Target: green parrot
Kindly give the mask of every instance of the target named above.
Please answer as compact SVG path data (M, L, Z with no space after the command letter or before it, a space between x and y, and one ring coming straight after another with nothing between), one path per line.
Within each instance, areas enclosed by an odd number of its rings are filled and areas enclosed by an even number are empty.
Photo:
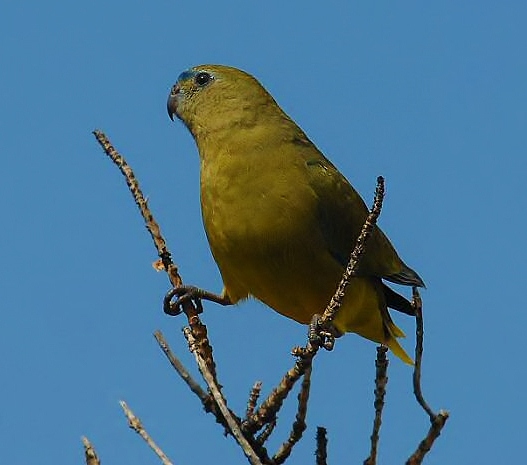
M324 310L336 289L369 210L361 197L334 165L326 158L256 79L244 71L223 65L200 65L183 72L171 90L167 104L169 116L176 115L192 133L199 151L202 218L212 254L220 270L224 285L222 295L212 299L224 304L233 304L252 296L281 314L301 323L309 323L313 315ZM353 332L375 342L385 344L403 361L411 364L412 360L396 340L405 334L392 321L388 307L410 314L414 313L409 301L387 286L383 280L410 286L425 286L419 275L404 263L380 228L375 227L359 264L358 275L351 279L341 307L333 323L339 332Z

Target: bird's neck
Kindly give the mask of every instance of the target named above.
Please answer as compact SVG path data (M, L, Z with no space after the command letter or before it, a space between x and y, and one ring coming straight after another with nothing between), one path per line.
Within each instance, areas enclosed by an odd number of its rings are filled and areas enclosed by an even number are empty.
M206 125L200 125L198 121L190 129L198 145L201 157L213 156L217 152L240 154L264 151L276 144L289 140L297 135L306 137L298 126L283 112L270 111L262 106L256 113L253 106L251 109L238 108L229 115L228 111L222 112L222 117L212 122L208 120Z

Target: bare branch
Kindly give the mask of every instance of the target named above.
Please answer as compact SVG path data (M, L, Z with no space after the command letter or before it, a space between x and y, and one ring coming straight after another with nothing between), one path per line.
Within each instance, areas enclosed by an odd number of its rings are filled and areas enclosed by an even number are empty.
M346 288L351 278L356 275L359 262L366 249L366 243L371 235L381 212L384 195L384 178L380 175L377 179L377 184L373 206L369 213L360 233L356 241L355 246L352 252L344 274L339 284L335 293L320 319L319 324L323 327L327 327L334 319L342 304Z
M421 382L421 374L423 350L424 326L422 310L422 300L417 288L413 286L413 295L412 304L415 310L416 316L416 338L415 361L413 376L413 385L415 398L429 416L431 422L434 422L435 414L429 406L422 393Z
M87 437L84 436L81 438L84 446L86 465L100 465L100 461L93 446Z
M327 435L327 431L325 427L317 427L316 440L317 447L316 448L316 465L327 465L327 442L328 444Z
M160 459L164 465L172 465L172 463L166 455L153 440L148 433L144 428L139 418L135 415L124 401L120 401L120 404L124 411L129 423L129 427L139 434Z
M378 446L380 429L382 422L382 413L384 405L384 400L388 378L386 375L389 361L386 356L388 348L384 344L377 347L376 369L375 388L374 392L375 396L374 406L375 410L375 416L373 430L371 437L371 448L369 457L364 461L364 465L376 465L377 451Z
M310 366L311 360L306 364L304 359L298 359L295 364L284 376L277 387L271 393L256 412L245 420L242 424L242 430L247 434L253 434L260 429L266 424L275 420L277 413L298 379L305 374L306 366Z
M149 208L146 200L140 188L139 183L132 170L124 158L112 145L110 141L104 133L98 130L92 132L107 155L117 166L123 175L138 207L145 221L146 227L152 238L165 268L169 273L174 282L181 286L182 280L178 273L177 267L173 263L171 259L171 255L167 248L166 243L161 233L160 227L154 218Z
M240 428L240 419L233 416L232 412L227 408L226 401L222 394L215 378L210 371L201 354L197 349L192 331L188 328L184 328L184 334L189 344L190 350L194 355L201 373L209 388L214 399L227 423L231 433L239 444L252 465L263 465L258 456L243 434Z
M262 382L260 381L256 381L251 390L247 406L246 413L246 419L248 418L254 413L258 399L260 395L262 386Z
M214 413L215 405L210 395L204 390L203 390L199 384L191 375L180 360L176 357L170 348L162 332L158 330L154 332L154 336L160 347L173 367L183 380L187 384L191 391L195 393L202 403L204 407L205 411Z
M174 355L169 346L161 331L154 332L154 336L160 347L170 362L173 367L189 387L200 399L206 408L210 401L210 395L205 392L194 378L190 374L179 359Z
M123 157L112 145L110 141L102 131L96 130L92 132L106 154L114 163L119 169L125 178L131 192L145 222L146 227L152 238L158 254L161 259L170 281L173 287L180 287L183 283L182 279L175 264L173 262L160 228L148 206L145 198L139 186L139 184L131 168ZM212 349L208 341L206 327L201 322L198 316L200 310L190 301L183 303L183 310L187 316L188 322L194 334L195 339L200 352L209 366L209 369L215 378L216 370L212 355Z
M406 465L420 465L422 462L425 456L430 450L433 445L435 440L440 436L441 431L449 417L448 412L444 411L440 411L434 418L432 422L431 426L426 437L422 440L417 449L411 457L406 461Z
M298 407L296 416L288 440L284 442L273 458L276 464L282 464L289 456L294 446L301 438L307 426L305 421L307 413L307 408L309 397L311 382L312 365L309 365L305 371L300 391L298 395Z
M417 465L421 464L424 457L431 448L434 442L439 436L449 417L448 412L442 410L437 414L434 413L424 398L421 385L421 375L423 351L424 325L422 307L422 300L417 288L413 286L413 295L412 304L415 310L416 316L416 337L415 364L413 376L413 386L416 399L425 412L429 415L431 426L427 435L419 445L415 453L406 462L407 465Z
M274 420L268 423L267 424L264 428L262 432L256 437L255 441L259 446L263 446L274 430L277 424L277 419L274 419Z

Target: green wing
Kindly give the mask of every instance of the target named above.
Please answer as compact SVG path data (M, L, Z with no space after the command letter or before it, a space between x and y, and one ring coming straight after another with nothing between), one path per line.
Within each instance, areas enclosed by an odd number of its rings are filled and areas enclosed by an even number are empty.
M308 179L319 200L318 207L318 219L321 231L330 253L342 266L346 266L353 247L368 214L368 208L357 192L331 162L324 157L313 145L310 155L306 157L306 163L308 170ZM376 226L366 248L359 267L359 274L365 276L379 277L399 284L415 286L424 286L423 282L419 276L401 260L391 243L382 231Z

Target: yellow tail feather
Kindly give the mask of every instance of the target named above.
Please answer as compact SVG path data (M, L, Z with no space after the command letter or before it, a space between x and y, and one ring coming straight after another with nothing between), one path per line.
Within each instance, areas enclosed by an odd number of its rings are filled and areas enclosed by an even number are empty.
M394 354L398 357L404 362L408 364L413 366L414 362L410 356L406 352L396 339L398 337L405 337L404 332L399 328L390 320L388 323L388 328L390 333L389 340L385 343Z

